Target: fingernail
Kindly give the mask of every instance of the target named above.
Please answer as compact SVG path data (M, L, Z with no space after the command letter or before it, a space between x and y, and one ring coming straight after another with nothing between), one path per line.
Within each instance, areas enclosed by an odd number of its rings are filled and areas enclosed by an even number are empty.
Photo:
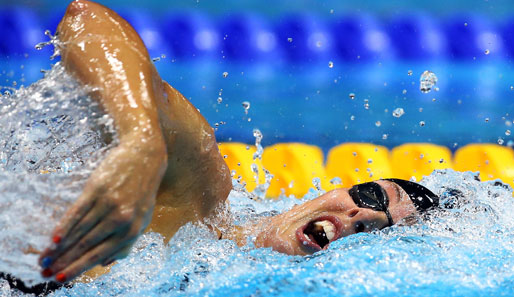
M47 268L51 265L53 261L51 257L46 257L42 259L41 266L43 268Z
M47 268L45 269L41 272L41 273L43 277L48 278L52 276L53 274L52 270Z
M66 280L66 275L63 273L58 273L56 276L56 280L59 282L64 283Z
M58 244L60 243L62 238L60 237L62 236L56 235L52 238L53 243Z

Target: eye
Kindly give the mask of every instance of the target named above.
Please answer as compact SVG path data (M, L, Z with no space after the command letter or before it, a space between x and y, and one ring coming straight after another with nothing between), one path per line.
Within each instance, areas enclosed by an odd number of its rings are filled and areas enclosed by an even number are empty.
M355 224L355 233L357 233L364 232L365 228L365 226L361 221L357 221Z

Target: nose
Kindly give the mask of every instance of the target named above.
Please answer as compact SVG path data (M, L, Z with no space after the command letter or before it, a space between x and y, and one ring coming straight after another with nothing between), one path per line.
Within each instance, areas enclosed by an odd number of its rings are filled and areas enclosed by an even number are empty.
M385 213L369 209L355 208L350 210L349 210L347 214L350 220L350 227L354 230L350 230L356 233L363 232L369 232L376 229L381 229L389 225L387 223L387 218Z
M351 218L355 217L359 212L359 209L355 208L353 209L352 209L348 212L348 216Z

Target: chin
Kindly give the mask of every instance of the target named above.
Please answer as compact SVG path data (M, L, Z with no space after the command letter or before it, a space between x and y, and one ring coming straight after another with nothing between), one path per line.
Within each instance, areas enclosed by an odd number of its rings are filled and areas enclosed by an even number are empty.
M282 253L290 255L306 255L307 253L301 251L301 250L296 242L292 240L295 236L294 234L292 235L280 234L278 229L273 228L272 230L264 231L259 234L256 239L255 244L256 248L272 248L272 250ZM285 236L286 237L291 237L291 239L281 238Z

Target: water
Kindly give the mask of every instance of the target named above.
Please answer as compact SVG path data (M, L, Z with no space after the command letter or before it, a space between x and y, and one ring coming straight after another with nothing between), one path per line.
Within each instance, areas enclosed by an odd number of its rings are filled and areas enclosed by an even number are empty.
M437 91L437 90L439 90L434 87L437 82L437 77L433 72L426 70L421 74L420 81L420 91L423 93L427 93L431 91L433 89Z
M248 237L249 245L239 248L231 240L219 240L202 224L187 224L167 244L159 234L149 233L140 238L127 258L118 262L109 273L89 283L82 283L54 292L52 296L276 296L313 295L379 296L512 296L514 292L514 226L512 189L496 182L481 183L471 174L449 171L437 171L421 182L443 198L444 209L431 212L428 218L413 218L414 224L403 223L377 232L355 234L332 243L329 249L308 257L290 256L252 246L252 237ZM41 282L36 264L37 254L22 254L19 249L38 250L47 245L49 233L57 219L80 192L84 181L115 140L110 123L87 96L87 89L81 88L57 65L43 80L8 97L1 97L1 126L2 162L0 173L0 225L3 231L0 235L0 271L12 273L30 283ZM243 224L290 209L295 205L316 197L321 189L313 189L302 199L283 197L277 200L254 199L243 191L233 191L229 197L231 212L222 215L231 216L236 224ZM0 293L4 296L21 294L8 288L7 282L0 282ZM463 195L458 201L449 194L458 191ZM262 134L256 130L255 135L260 145Z
M59 63L52 70L46 73L45 78L26 88L21 88L8 95L0 96L0 149L0 227L3 232L0 235L0 246L3 251L0 256L0 271L11 273L24 280L29 285L41 282L37 260L37 253L47 246L51 231L70 203L76 199L81 192L84 182L110 147L116 143L116 139L111 118L103 114L98 106L87 95L89 88L80 87L77 82L67 75ZM23 254L20 249L30 252Z
M514 221L510 210L514 205L510 190L493 182L483 183L476 181L473 174L441 170L422 181L441 195L449 189L457 189L465 195L456 207L432 212L430 220L424 219L413 225L401 225L371 233L362 233L341 239L333 243L328 250L306 257L282 255L267 249L256 249L249 246L239 248L230 240L218 240L203 226L190 224L183 227L167 246L158 234L146 234L139 241L129 257L113 267L112 272L89 284L77 284L72 288L56 292L54 296L114 295L139 296L292 296L300 294L304 296L326 295L363 296L510 296L514 293ZM231 193L230 200L234 217L238 215L240 221L268 215L285 210L300 202L296 199L286 198L276 201L256 202L241 194Z

